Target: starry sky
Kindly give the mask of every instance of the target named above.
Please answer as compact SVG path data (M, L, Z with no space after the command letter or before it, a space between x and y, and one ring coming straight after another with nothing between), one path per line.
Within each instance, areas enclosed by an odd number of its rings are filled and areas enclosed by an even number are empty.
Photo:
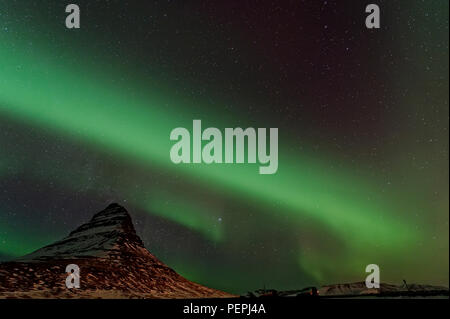
M114 201L127 207L147 248L162 261L191 280L236 294L260 288L293 289L306 286L365 280L365 266L374 263L380 266L382 282L415 282L449 285L449 160L448 156L449 96L449 1L375 1L381 7L381 30L365 28L365 1L179 1L75 1L81 8L81 28L69 30L65 28L65 1L0 1L0 260L13 259L62 237ZM208 164L174 165L170 160L170 131L178 126L192 129L192 120L201 118L203 127L277 127L279 131L279 158L277 174L258 175L258 164Z

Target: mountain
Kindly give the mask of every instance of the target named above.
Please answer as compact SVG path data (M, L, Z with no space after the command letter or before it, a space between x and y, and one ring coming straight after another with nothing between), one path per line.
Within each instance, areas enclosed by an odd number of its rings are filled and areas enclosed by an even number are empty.
M130 216L126 209L117 204L111 204L104 210L94 215L88 223L82 225L70 233L66 238L44 247L13 261L0 264L0 298L210 298L233 297L233 295L197 284L184 278L160 261L147 250L135 230ZM80 269L80 289L68 289L65 282L68 275L65 271L68 264L76 264Z
M405 297L412 298L416 297L423 298L448 298L449 294L449 288L442 286L438 286L419 284L409 284L397 285L386 283L380 283L380 288L374 289L367 288L365 282L355 282L353 283L348 283L325 285L319 288L313 287L309 287L298 290L292 290L280 291L273 289L261 289L248 293L246 297L305 297L318 296L326 298L362 298L367 297L392 298Z
M408 284L398 285L386 283L380 283L380 288L376 289L371 289L367 288L365 282L354 282L356 283L351 283L327 285L320 287L320 296L369 296L367 295L392 297L399 296L448 296L449 291L447 287L419 284Z

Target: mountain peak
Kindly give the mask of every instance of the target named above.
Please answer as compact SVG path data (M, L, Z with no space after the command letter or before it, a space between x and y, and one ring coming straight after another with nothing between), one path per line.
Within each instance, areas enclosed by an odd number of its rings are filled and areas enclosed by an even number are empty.
M0 298L102 298L167 298L232 297L232 295L194 283L181 276L154 256L144 247L143 243L136 233L130 215L124 207L114 203L94 215L90 221L78 227L67 236L61 240L37 250L30 254L13 261L0 264ZM66 288L65 283L67 276L65 267L69 264L76 264L81 269L81 289L71 290Z
M95 214L90 221L80 226L73 231L66 237L61 240L40 249L30 254L24 256L18 259L20 261L39 261L53 259L69 259L83 257L104 257L108 255L122 253L126 250L130 253L145 248L142 241L137 235L131 217L126 209L117 203L113 203L101 211Z
M109 205L103 210L95 214L89 222L80 226L68 235L71 236L84 232L88 230L92 230L97 232L101 232L106 230L107 227L110 231L117 231L132 234L136 234L132 221L131 217L126 209L117 203L114 203Z

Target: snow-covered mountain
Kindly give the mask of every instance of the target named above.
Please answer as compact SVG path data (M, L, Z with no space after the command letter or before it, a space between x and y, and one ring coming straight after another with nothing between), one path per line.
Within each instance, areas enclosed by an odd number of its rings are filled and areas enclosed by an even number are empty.
M246 297L310 297L333 298L366 298L368 297L391 298L448 298L449 294L449 289L443 286L439 286L419 284L406 284L398 285L386 283L380 283L380 288L367 288L365 282L356 282L352 283L347 283L326 285L319 287L308 287L298 290L284 290L279 291L274 289L261 289L248 293Z
M367 288L365 282L356 282L352 283L335 284L322 286L319 290L321 296L356 296L379 295L389 296L404 295L406 296L411 295L443 295L448 294L448 287L419 284L409 284L397 285L385 283L380 283L380 288L376 289L371 289Z
M86 258L94 257L105 258L116 256L120 257L121 252L125 251L137 253L147 253L141 240L136 234L131 218L127 211L121 206L117 204L111 204L104 210L94 215L92 219L87 223L82 225L73 231L65 238L61 240L37 250L34 252L17 259L17 261L23 261L32 262L59 259Z
M65 238L35 251L14 261L0 264L0 298L16 297L21 298L154 298L194 298L233 297L230 294L203 286L185 279L152 255L144 246L143 242L137 235L133 226L131 218L126 209L117 204L111 204L104 210L94 215L88 223L82 225L72 232ZM65 282L67 275L64 270L68 264L77 264L80 269L80 289L67 289Z

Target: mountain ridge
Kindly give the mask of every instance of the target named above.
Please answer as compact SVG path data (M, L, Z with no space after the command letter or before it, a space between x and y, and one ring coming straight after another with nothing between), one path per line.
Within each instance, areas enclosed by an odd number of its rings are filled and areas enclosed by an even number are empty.
M82 224L62 239L15 260L0 264L0 298L211 298L234 297L233 295L192 282L177 273L158 259L148 251L134 229L131 217L125 208L115 203L94 215L89 222ZM66 276L65 267L70 264L77 264L80 269L80 289L68 289L65 285Z
M51 244L45 246L31 253L16 259L16 261L24 261L33 262L59 258L60 259L66 259L84 257L105 257L115 251L120 250L117 246L123 245L127 243L135 249L140 248L145 248L143 242L137 235L132 222L131 217L126 209L118 204L113 203L103 210L95 214L89 222L81 225L74 230L70 232L68 236Z

